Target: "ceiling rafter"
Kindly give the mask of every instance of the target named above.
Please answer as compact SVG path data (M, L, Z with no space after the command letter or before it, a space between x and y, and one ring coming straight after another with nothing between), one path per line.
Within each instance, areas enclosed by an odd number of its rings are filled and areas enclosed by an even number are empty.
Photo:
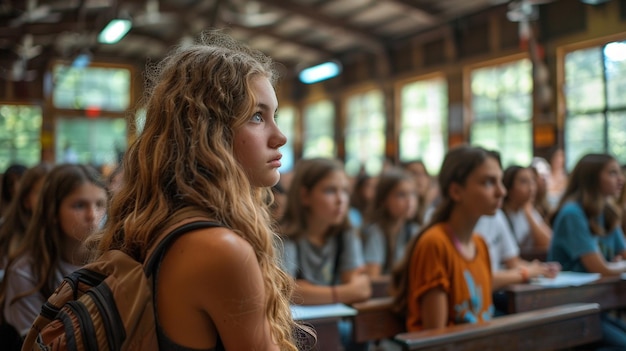
M356 27L348 25L345 23L330 17L322 13L315 8L301 4L297 4L291 0L261 0L259 1L268 5L293 13L330 27L336 28L354 37L364 46L376 53L384 52L385 49L382 41L373 37L372 33Z
M262 35L266 35L273 38L283 42L287 42L304 48L311 51L315 52L319 55L325 57L330 57L336 54L319 46L312 45L305 42L296 38L290 37L286 37L277 33L273 31L268 28L251 28L247 27L234 23L228 23L229 26L241 30L248 32L253 36Z
M424 18L429 20L433 24L441 22L442 18L439 14L441 12L432 6L423 3L419 3L414 0L388 0L390 1L407 7L417 11L421 13L424 17Z

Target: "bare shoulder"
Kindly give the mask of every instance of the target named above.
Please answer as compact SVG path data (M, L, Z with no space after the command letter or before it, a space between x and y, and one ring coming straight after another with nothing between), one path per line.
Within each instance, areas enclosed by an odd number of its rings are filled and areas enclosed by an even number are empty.
M188 262L197 269L223 264L231 266L237 262L248 261L249 257L254 257L254 251L250 243L229 229L224 227L217 227L197 230L187 233L176 240L170 249L168 255L172 255L179 258L184 262Z

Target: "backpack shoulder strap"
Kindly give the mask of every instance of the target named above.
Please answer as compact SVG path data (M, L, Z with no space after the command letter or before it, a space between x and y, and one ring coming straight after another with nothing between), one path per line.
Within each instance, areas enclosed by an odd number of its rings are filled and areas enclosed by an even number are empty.
M194 221L189 221L177 227L164 236L162 235L151 248L146 256L146 260L144 262L144 271L147 277L150 277L155 270L157 264L161 261L162 257L166 250L173 242L177 238L188 232L199 229L215 227L224 227L224 225L220 223L206 220L192 220Z

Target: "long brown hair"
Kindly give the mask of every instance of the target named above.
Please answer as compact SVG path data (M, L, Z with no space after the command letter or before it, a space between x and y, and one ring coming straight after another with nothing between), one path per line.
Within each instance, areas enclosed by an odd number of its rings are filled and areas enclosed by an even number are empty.
M581 206L589 222L589 228L592 233L598 235L604 235L621 224L621 211L613 201L609 201L600 191L600 176L605 166L610 162L616 159L608 154L599 154L591 153L583 156L578 162L571 173L569 177L568 183L557 208L553 213L550 222L553 226L556 217L558 213L567 202L574 201L578 202ZM604 216L604 227L597 221L601 214Z
M499 161L499 156L495 153L484 149L480 147L474 147L466 145L461 145L449 150L444 159L438 176L438 180L441 191L441 200L438 205L429 222L407 245L403 259L396 265L392 273L392 278L391 291L393 298L393 310L400 315L404 315L408 304L407 299L410 271L411 256L421 235L435 225L439 223L448 221L456 204L449 194L449 188L453 183L461 185L465 185L467 179L472 172L489 158L495 158Z
M424 219L426 212L430 205L427 201L427 195L430 188L426 188L423 193L418 190L418 205L414 221L420 225L424 225ZM419 159L403 162L401 166L415 177L417 176L410 167L416 165L422 168L426 177L431 181L431 176L428 171L424 162Z
M55 279L55 273L58 269L62 258L63 244L66 235L63 231L59 219L59 212L62 201L82 185L91 183L105 190L105 187L100 175L94 168L84 165L65 164L55 166L45 178L43 188L24 237L14 256L10 258L6 271L7 276L13 273L11 269L16 261L28 254L33 260L32 272L36 281L35 287L30 291L23 292L7 303L12 303L20 298L39 292L46 298L50 296L59 283ZM4 285L8 279L6 276L3 281L3 297L5 292Z
M404 181L410 182L414 185L414 179L412 175L403 169L395 167L384 172L379 176L374 197L368 209L365 225L374 224L378 225L383 234L387 244L387 265L384 266L389 268L394 258L394 248L392 245L392 238L396 233L392 233L392 227L395 221L392 217L387 206L387 200L391 193L396 187L400 183ZM405 221L410 223L410 219ZM417 197L417 192L415 196Z
M4 221L0 230L0 259L5 260L14 256L14 252L24 238L26 230L34 211L34 208L29 208L26 202L36 184L44 178L49 173L52 168L51 164L42 163L28 169L23 175L21 179L16 193L4 217Z
M275 83L277 75L270 58L217 31L204 33L197 44L177 48L150 72L146 101L146 118L144 130L129 148L123 159L123 184L112 200L108 221L99 245L99 251L119 248L139 260L143 260L150 245L164 228L174 224L172 219L191 209L202 211L207 217L220 222L251 244L255 251L262 273L266 295L265 308L273 338L283 350L295 350L292 334L295 324L292 319L288 302L293 282L279 267L273 243L275 238L265 200L269 195L269 189L252 187L246 174L233 155L233 132L246 123L253 114L257 99L252 90L252 82L261 76Z
M299 160L295 166L293 178L288 191L286 209L280 223L283 235L292 239L298 238L307 229L306 215L308 211L302 200L301 192L303 189L309 191L313 188L328 175L333 172L344 172L344 167L342 162L336 159L326 158L313 158ZM347 231L351 226L347 215L340 225L331 226L326 234L329 237Z

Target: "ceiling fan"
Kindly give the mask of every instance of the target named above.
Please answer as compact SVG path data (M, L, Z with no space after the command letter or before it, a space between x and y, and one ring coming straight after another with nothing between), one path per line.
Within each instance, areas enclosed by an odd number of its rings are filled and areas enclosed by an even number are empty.
M57 12L52 12L52 7L48 5L38 5L36 0L27 0L26 5L26 11L24 12L18 17L10 21L9 24L10 27L18 27L24 24L31 23L41 22L48 23L53 23L59 21L61 18L61 14Z
M549 72L544 59L544 53L542 45L538 42L529 22L538 20L539 16L538 5L547 4L557 0L513 0L508 3L507 19L512 22L519 22L519 33L520 47L528 51L531 60L533 64L533 75L535 83L534 91L537 96L537 101L539 108L543 110L548 109L552 99L552 92L549 85Z
M8 80L13 81L31 81L35 79L36 75L36 71L27 69L28 61L40 55L44 48L40 45L34 45L33 35L29 34L25 34L22 40L22 43L18 45L14 51L18 58L13 63L9 71L3 72L3 76Z
M519 32L520 46L527 47L529 43L533 41L533 35L530 24L531 21L536 21L539 17L538 5L548 4L557 0L513 0L508 2L508 9L506 15L507 19L512 22L519 22ZM497 2L503 3L499 0L493 0Z

